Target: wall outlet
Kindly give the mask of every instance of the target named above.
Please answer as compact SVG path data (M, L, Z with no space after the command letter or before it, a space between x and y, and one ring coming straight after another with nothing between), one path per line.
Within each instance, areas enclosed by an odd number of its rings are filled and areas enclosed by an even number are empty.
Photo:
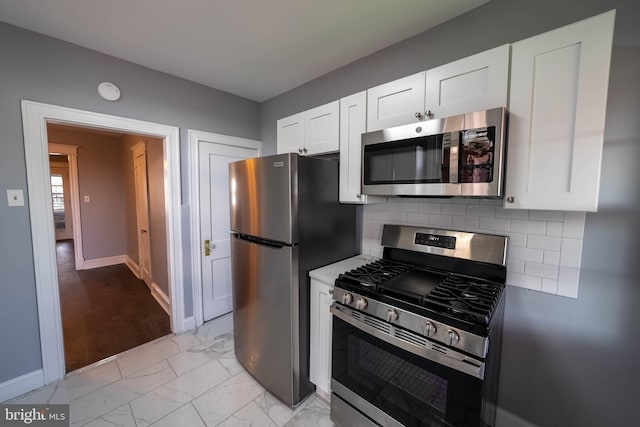
M7 190L7 192L8 206L13 207L20 206L24 206L24 197L23 190Z

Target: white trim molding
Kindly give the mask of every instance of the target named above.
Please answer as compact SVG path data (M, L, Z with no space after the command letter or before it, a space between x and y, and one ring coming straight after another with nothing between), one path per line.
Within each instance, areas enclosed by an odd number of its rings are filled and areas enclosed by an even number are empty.
M83 268L76 267L77 270L84 270L97 268L115 265L122 264L126 263L126 255L118 255L116 256L106 257L87 260L83 261Z
M204 322L202 294L202 264L200 255L200 198L199 183L200 179L199 160L199 146L203 143L226 145L258 150L258 156L262 155L262 142L260 141L188 129L188 138L189 186L190 214L192 290L193 294L193 306L194 328L201 326Z
M173 332L182 332L184 328L183 258L181 229L179 131L177 127L23 100L21 104L22 114L30 216L37 300L37 304L42 357L44 385L63 378L65 373L63 343L54 234L50 196L50 183L47 131L47 123L54 123L153 136L162 139L165 166L164 183L167 239L169 288L171 328Z
M157 284L156 282L152 282L150 289L152 295L167 314L171 315L170 302L169 298ZM185 321L183 321L184 326Z
M42 368L38 370L28 373L7 381L0 383L0 402L5 402L44 385L44 377Z
M82 269L81 267L84 263L81 214L80 207L79 184L78 165L77 154L79 146L53 142L48 142L48 153L64 155L68 157L69 170L70 192L72 216L72 220L74 247L75 264L77 269Z
M125 255L124 262L136 278L140 279L141 278L138 264L128 255Z

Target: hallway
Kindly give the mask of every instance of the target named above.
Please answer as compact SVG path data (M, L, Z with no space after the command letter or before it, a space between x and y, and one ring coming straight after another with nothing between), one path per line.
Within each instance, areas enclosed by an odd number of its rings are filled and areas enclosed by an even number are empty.
M77 369L171 333L169 316L154 299L146 285L135 277L126 265L122 264L88 270L75 271L74 248L72 239L56 242L58 273L62 317L66 371L70 372Z

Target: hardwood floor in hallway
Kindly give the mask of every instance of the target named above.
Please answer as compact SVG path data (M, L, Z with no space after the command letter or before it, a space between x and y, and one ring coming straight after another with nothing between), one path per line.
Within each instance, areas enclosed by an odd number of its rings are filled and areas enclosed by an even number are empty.
M169 316L156 301L143 281L136 278L125 264L86 270L76 271L75 266L73 240L64 240L56 243L57 262L64 341L66 371L69 372L153 340L171 333Z

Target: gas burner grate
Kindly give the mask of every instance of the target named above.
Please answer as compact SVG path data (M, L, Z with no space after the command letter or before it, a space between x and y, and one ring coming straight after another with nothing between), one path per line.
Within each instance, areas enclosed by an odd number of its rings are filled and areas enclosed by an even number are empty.
M499 300L505 285L451 274L445 279L424 298L425 305L435 307L442 311L442 309L454 317L464 320L478 323L488 325L491 319L492 314Z
M340 278L353 280L367 287L375 287L391 279L409 271L409 267L405 265L382 260L378 260L354 269L340 275Z

